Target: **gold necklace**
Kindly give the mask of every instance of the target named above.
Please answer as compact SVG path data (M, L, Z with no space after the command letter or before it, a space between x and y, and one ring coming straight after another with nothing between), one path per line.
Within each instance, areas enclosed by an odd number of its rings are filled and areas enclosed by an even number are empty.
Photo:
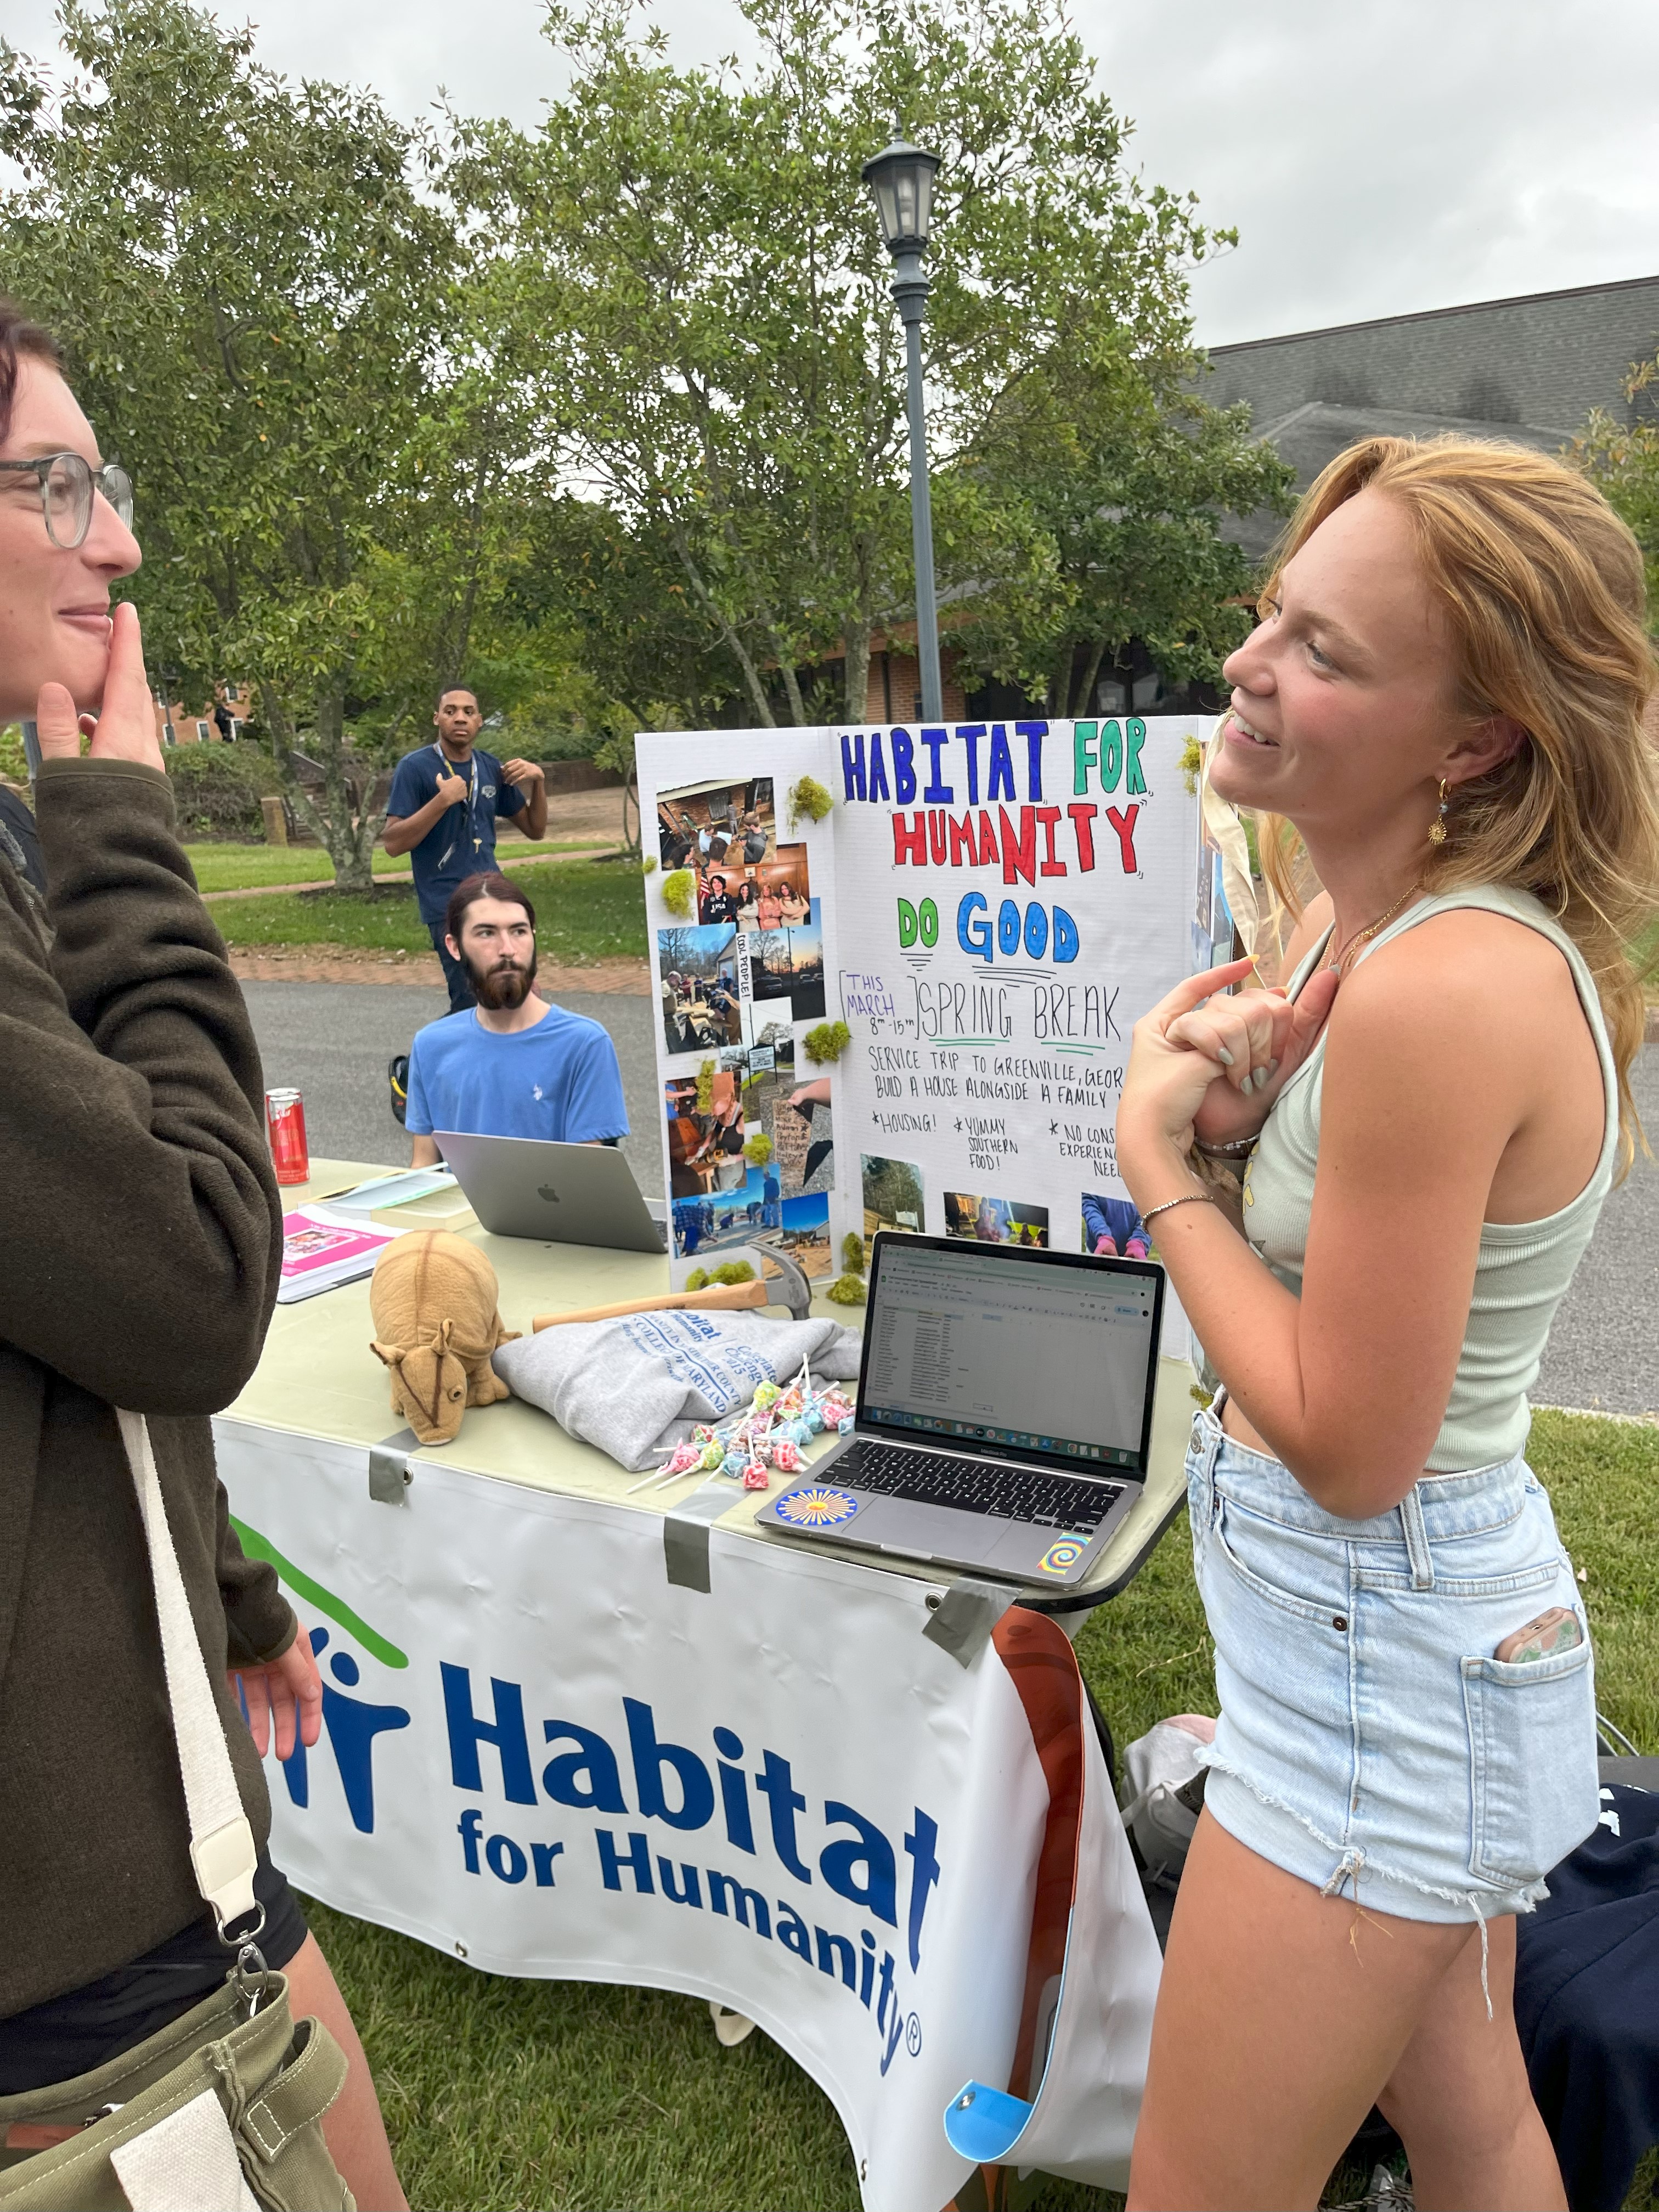
M1414 883L1386 912L1350 938L1326 965L1345 975L1350 957L1376 936L1403 908L1420 887Z

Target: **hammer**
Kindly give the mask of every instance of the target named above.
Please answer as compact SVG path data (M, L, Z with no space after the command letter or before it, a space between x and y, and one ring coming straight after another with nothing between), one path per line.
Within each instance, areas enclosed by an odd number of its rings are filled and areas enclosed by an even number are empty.
M762 1308L773 1302L775 1293L789 1306L793 1319L805 1319L810 1312L811 1290L804 1276L792 1260L769 1249L768 1255L781 1269L781 1281L774 1285L760 1279L735 1285L713 1284L699 1290L668 1293L602 1306L534 1316L532 1333L562 1324L605 1320L642 1312L676 1310L732 1310Z

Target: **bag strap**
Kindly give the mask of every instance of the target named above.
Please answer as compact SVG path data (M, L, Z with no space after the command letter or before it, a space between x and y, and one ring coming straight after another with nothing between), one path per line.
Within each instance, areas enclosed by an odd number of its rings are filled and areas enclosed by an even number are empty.
M135 1485L155 1591L168 1698L187 1810L191 1856L198 1890L213 1911L221 1940L235 1942L225 1934L228 1923L261 1910L252 1888L258 1851L235 1780L211 1682L198 1637L167 1516L147 1423L142 1415L118 1409L117 1418Z

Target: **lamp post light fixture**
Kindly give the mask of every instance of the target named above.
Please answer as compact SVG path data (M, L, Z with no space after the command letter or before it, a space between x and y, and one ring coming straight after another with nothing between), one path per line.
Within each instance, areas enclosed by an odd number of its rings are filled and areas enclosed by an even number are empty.
M905 329L917 642L923 719L942 721L942 699L923 392L921 330L929 285L921 266L931 226L933 187L940 157L899 140L865 164L861 173L875 198L883 238L895 264L892 294Z

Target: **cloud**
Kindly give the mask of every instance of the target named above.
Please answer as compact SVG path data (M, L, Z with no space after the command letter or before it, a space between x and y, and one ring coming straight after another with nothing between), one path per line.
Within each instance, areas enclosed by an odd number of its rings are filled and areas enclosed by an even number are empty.
M1150 179L1198 191L1207 219L1241 230L1239 250L1195 275L1193 296L1200 337L1212 344L1425 307L1650 274L1658 266L1659 141L1651 126L1650 88L1659 70L1659 13L1645 0L1395 0L1366 8L1319 0L1282 0L1274 10L1242 11L1232 0L1183 0L1183 6L1126 9L1115 0L1081 0L1077 27L1101 58L1100 81L1138 127L1130 150Z
M1241 231L1239 249L1195 273L1192 294L1200 337L1211 344L1442 305L1650 274L1659 265L1659 135L1651 129L1651 87L1659 78L1659 8L1639 0L1289 0L1252 12L1233 0L1073 0L1077 28L1100 60L1100 82L1136 128L1129 155L1151 180L1198 193L1207 220ZM283 71L372 83L397 113L429 116L441 84L460 111L501 114L532 128L562 81L536 0L268 0L254 15L261 57ZM677 60L708 62L749 40L731 0L676 0L659 9ZM55 46L52 0L7 0L7 35L27 52Z

